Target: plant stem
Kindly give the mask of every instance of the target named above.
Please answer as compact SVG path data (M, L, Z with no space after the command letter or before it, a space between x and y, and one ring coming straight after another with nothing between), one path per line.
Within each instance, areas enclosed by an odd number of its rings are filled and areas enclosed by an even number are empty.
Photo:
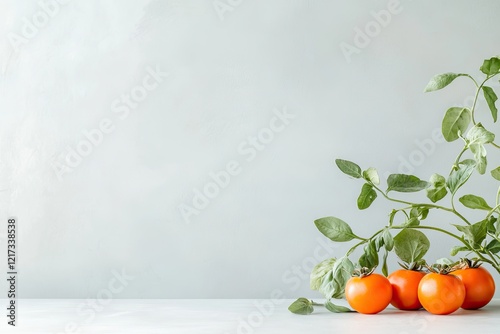
M484 80L478 87L476 82L476 84L477 88L473 103L471 110L471 116L473 124L476 125L475 119L474 117L475 109L477 102L479 94L481 90L485 83L496 75L497 74L491 76L487 76L485 80Z
M478 84L476 80L470 75L466 74L466 76L470 78L474 83L477 88L478 86Z
M381 189L374 185L372 186L388 200L390 201L408 205L411 207L420 206L418 207L434 208L453 213L468 225L471 225L469 221L466 218L453 208L449 208L433 204L425 203L413 203L406 201L400 200L390 197L386 194Z
M346 258L347 257L359 246L367 242L366 238L365 240L362 241L356 244L352 247L350 248L346 254Z
M481 88L486 81L487 79L481 84L481 85L477 87L477 88L473 102L473 104L471 108L471 118L474 125L476 125L477 124L475 120L474 114L475 110L475 108L477 101L479 93L481 90Z
M348 256L359 246L368 242L382 232L385 228L378 231L369 238L368 239L358 238L362 241L359 242L349 249L345 256L347 257Z
M499 207L500 209L500 204L497 204L496 206L489 211L485 219L488 219Z
M455 161L449 174L450 176L453 171L458 169L460 167L458 167L460 160L460 159L465 152L469 149L468 143L467 142L464 146L464 147L457 157Z
M476 125L475 119L474 117L475 109L477 102L477 98L478 100L479 93L486 82L492 78L499 74L500 73L496 73L496 74L489 76L487 76L485 80L479 85L477 83L471 76L467 75L469 77L473 80L477 88L473 103L471 110L471 116L473 124ZM493 142L490 143L493 147L500 148L500 146Z
M486 250L486 251L491 258L494 263L495 263L495 267L498 267L499 265L492 253L488 250Z

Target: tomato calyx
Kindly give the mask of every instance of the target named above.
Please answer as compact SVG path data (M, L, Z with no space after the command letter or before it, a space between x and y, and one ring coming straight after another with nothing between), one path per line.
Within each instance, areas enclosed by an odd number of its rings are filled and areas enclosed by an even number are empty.
M459 263L456 266L456 270L461 269L468 269L473 268L471 269L479 268L482 264L482 263L479 259L475 259L461 258Z
M370 275L375 271L376 267L371 268L371 269L366 267L362 267L354 270L352 274L353 277L357 277L361 278L366 277Z
M417 261L409 263L403 262L404 263L398 262L398 263L403 269L407 270L416 271L420 272L423 271L425 264L425 260L421 260Z
M447 275L456 270L457 269L455 265L445 264L436 264L430 265L426 264L424 265L431 273L435 273L443 275Z

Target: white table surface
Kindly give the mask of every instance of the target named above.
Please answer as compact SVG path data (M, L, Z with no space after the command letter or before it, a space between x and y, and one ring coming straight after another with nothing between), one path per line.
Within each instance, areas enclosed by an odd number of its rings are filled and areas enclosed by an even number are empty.
M286 309L292 300L281 300L276 305L267 300L267 307L261 312L254 302L266 303L264 300L113 300L91 315L89 306L82 306L85 300L18 300L18 326L14 329L7 325L6 316L2 315L1 333L162 333L183 334L187 333L214 334L239 334L262 333L285 334L304 333L360 333L364 330L371 334L440 333L500 333L500 300L495 300L482 310L476 311L460 310L451 315L441 316L432 315L422 310L418 311L405 312L390 308L377 315L363 315L355 313L335 314L318 307L313 315L303 316L292 314ZM6 305L5 299L1 305Z

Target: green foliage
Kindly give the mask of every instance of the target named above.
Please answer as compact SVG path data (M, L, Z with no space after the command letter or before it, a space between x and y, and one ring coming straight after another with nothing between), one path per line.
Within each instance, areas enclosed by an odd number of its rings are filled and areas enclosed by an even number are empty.
M458 77L461 76L466 76L466 74L446 73L442 74L440 74L433 77L427 85L424 91L425 92L429 92L438 90L443 88L447 86Z
M475 195L463 195L459 200L464 206L473 209L477 209L486 210L488 211L492 209L483 198Z
M313 306L321 305L332 312L350 312L350 309L331 303L332 298L343 298L347 281L355 271L366 272L374 269L379 266L383 274L387 276L389 272L387 261L389 255L394 253L401 261L405 267L412 268L425 262L424 258L431 246L429 240L424 232L431 231L443 234L454 239L458 244L451 249L450 253L453 257L463 253L490 265L500 274L500 186L494 199L486 199L479 195L467 193L457 198L463 206L456 206L456 195L468 182L475 171L480 175L486 174L487 166L487 149L500 149L500 145L495 142L495 134L484 127L476 118L478 99L483 98L488 108L481 115L491 115L493 122L497 122L498 112L496 104L498 98L493 88L485 83L500 76L500 57L494 57L485 60L480 68L484 79L478 81L469 74L461 73L445 73L434 76L425 87L425 92L437 91L446 87L459 77L470 79L476 87L475 98L470 106L450 107L444 114L441 126L444 139L451 142L461 139L463 146L452 165L448 176L433 173L428 182L414 175L400 174L388 175L386 188L380 185L380 178L376 169L371 167L364 170L354 162L340 159L335 160L337 167L345 174L363 182L357 201L357 207L361 210L368 209L379 196L396 205L389 214L387 223L369 237L358 237L348 224L339 218L331 217L320 218L314 222L319 231L334 242L348 242L356 239L356 243L342 257L326 259L315 266L311 273L310 282L311 289L320 291L327 300L325 304L317 304L305 298L300 298L289 306L290 311L299 314L310 314L313 310ZM426 194L425 202L415 202L395 197L400 193L415 193L424 190ZM483 220L473 223L468 220L463 210L482 210L485 215ZM441 220L433 219L432 211L448 212L450 225L455 228L443 228ZM447 268L455 261L445 258L441 258L435 268ZM500 166L491 170L489 177L496 181L500 181ZM349 258L356 249L363 249L355 266ZM449 204L442 204L445 200L449 200ZM430 222L425 226L423 220Z
M446 111L442 124L442 132L444 137L446 141L451 142L459 138L467 129L471 121L471 112L468 108L456 107L452 107Z
M373 202L376 199L377 195L376 191L374 190L372 185L365 183L362 187L362 189L357 201L357 205L360 210L362 210L368 208Z
M497 75L500 71L500 58L498 57L492 57L492 58L485 60L484 60L483 64L480 68L481 71L485 74L489 76Z
M314 310L312 302L305 298L299 298L291 304L288 308L289 311L296 314L304 315L311 314Z
M475 161L471 160L467 160L462 162L458 168L453 170L447 180L446 184L448 188L453 195L457 192L459 188L465 184L473 173L475 166Z
M327 301L325 304L325 308L330 311L334 313L340 313L353 312L352 310L346 307L333 304L331 301Z
M332 270L336 260L336 258L331 258L323 261L316 265L313 269L310 275L310 288L313 290L319 290L322 284L324 277Z
M347 256L338 259L334 264L332 268L323 278L319 291L328 299L333 298L338 299L344 297L345 285L352 275L354 271L354 265Z
M333 241L342 242L349 241L357 237L352 231L350 226L346 223L340 219L335 217L326 217L315 220L315 224L319 231L328 238Z
M498 98L496 94L491 87L485 86L482 87L483 91L484 97L488 105L495 123L497 120L497 115L498 111L495 103L498 99Z
M434 203L435 203L440 200L446 196L448 192L446 188L446 179L442 176L438 174L433 174L430 179L429 186L426 190L427 193L427 197Z
M387 181L388 185L386 193L391 191L404 192L416 192L425 189L429 184L425 181L421 180L417 177L412 175L400 174L390 174Z
M496 167L498 168L493 169L491 172L492 177L495 179L500 181L500 167Z
M345 160L340 159L336 159L335 161L339 169L344 173L355 178L361 178L362 176L361 172L361 168L356 164L352 162Z
M399 233L394 237L394 249L397 256L403 261L407 263L413 263L423 259L428 250L430 246L430 242L428 238L420 231L409 228L405 228Z

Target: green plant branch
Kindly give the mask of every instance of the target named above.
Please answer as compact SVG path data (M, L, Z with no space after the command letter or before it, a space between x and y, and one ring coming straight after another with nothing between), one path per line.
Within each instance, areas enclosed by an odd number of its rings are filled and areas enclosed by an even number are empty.
M362 245L368 242L369 241L365 239L365 240L362 241L358 243L353 246L347 251L346 256L347 257L358 247L361 245ZM379 232L380 234L380 231Z
M495 267L498 268L499 264L496 260L494 256L491 252L491 251L485 249L485 252L490 256L492 260L495 264ZM498 272L498 269L497 270Z
M488 219L494 212L495 214L495 210L496 212L499 207L500 209L500 204L497 204L496 206L489 211L485 219Z
M478 83L477 82L471 75L467 74L465 76L471 79L474 83L476 87L478 87Z
M476 84L477 88L471 109L471 116L473 124L476 125L475 119L474 117L475 109L477 102L479 94L482 88L486 82L498 74L494 74L496 75L488 75L484 81L478 86L477 85L477 81Z
M472 107L471 108L471 118L474 125L476 125L477 124L475 120L474 113L475 115L475 110L479 94L482 88L486 82L500 73L497 73L492 75L488 75L484 81L478 86L477 82L469 75L466 76L470 77L473 80L476 85L477 89L475 95ZM500 145L499 145L494 142L489 143L496 148L500 148Z
M416 206L421 207L432 208L441 210L453 213L468 225L471 225L469 221L454 208L455 207L449 208L438 205L427 203L413 203L406 201L396 199L389 196L378 187L375 185L373 185L374 189L375 189L384 196L387 200L398 203L408 205L410 209L411 208ZM453 204L453 199L452 201L452 206Z
M462 156L469 148L469 146L467 142L464 146L464 147L459 154L456 159L449 174L450 176L453 171L458 169L460 167L458 167L460 160Z
M364 239L360 238L362 241L359 242L350 248L347 252L345 256L347 257L358 247L368 242L381 233L382 233L385 228L384 228L374 233L370 238Z

